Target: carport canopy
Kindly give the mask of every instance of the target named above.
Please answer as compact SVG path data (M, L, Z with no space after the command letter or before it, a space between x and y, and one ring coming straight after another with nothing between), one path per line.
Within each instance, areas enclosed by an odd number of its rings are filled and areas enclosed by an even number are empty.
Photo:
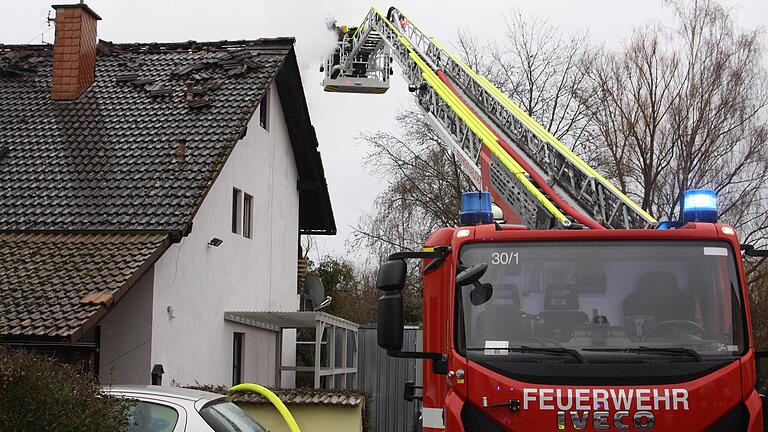
M276 350L275 387L281 388L282 371L313 372L315 388L356 388L358 358L357 354L358 340L358 324L324 312L312 311L279 312L274 311L234 311L225 313L224 317L226 321L277 332ZM282 359L282 349L283 329L301 329L304 328L315 328L313 341L296 340L297 348L302 345L314 345L313 366L298 366L284 365ZM325 345L328 349L323 363L321 353Z

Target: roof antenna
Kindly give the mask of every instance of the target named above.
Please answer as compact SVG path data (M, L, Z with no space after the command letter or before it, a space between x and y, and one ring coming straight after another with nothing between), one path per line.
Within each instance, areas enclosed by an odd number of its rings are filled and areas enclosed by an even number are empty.
M41 42L41 44L46 44L45 37L46 33L48 33L51 29L53 21L54 23L56 19L51 17L51 10L48 10L46 19L45 19L48 29L44 31L40 34ZM42 16L42 11L41 14Z

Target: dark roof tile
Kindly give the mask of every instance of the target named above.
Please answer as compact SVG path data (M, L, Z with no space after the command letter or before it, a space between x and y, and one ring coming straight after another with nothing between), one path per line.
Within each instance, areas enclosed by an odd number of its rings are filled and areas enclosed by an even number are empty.
M73 340L87 331L86 325L105 313L107 308L117 301L165 250L169 242L166 234L64 234L0 233L0 333L6 338L22 338L48 336Z
M51 71L51 48L43 46L0 47L0 142L4 155L0 159L0 230L124 230L183 229L189 223L217 172L292 48L293 39L269 39L254 41L197 44L100 44L96 65L96 81L82 97L72 102L53 102L50 97ZM182 167L176 160L177 140L186 140L188 156ZM187 101L187 80L197 81L197 89Z

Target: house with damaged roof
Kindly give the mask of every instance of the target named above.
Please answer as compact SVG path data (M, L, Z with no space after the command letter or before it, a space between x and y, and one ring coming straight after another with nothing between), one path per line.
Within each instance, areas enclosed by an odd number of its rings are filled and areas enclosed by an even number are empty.
M240 381L274 384L276 362L290 364L295 349L288 331L281 339L272 328L245 325L224 318L227 311L297 311L297 275L301 235L333 235L336 229L316 136L309 117L292 38L206 43L150 43L120 44L97 41L96 24L101 18L85 4L56 6L54 45L0 45L0 343L47 353L98 375L102 383L147 383L162 376L162 382L227 384Z

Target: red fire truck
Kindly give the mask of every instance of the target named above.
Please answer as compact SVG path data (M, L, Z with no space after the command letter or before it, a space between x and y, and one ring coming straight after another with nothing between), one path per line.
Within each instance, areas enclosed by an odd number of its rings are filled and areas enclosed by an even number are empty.
M422 394L424 430L477 431L619 430L698 431L762 431L761 401L755 389L755 352L751 342L750 319L738 238L730 227L714 223L691 222L673 230L531 230L519 225L487 224L440 229L428 239L424 252L395 254L380 269L378 287L384 291L379 307L379 343L393 355L427 357ZM408 258L424 259L424 353L402 353L402 290Z
M423 388L406 384L405 399L422 401L421 421L424 431L549 431L553 430L762 431L762 401L755 389L756 370L742 254L766 255L750 246L740 245L733 228L717 223L717 198L712 190L692 190L684 194L680 221L657 222L526 114L493 85L429 37L400 11L392 7L386 15L372 8L360 26L340 35L338 47L322 66L326 91L381 94L388 90L393 60L397 61L415 98L479 191L462 195L462 226L441 228L429 237L423 251L395 253L380 268L377 285L382 292L378 313L378 343L392 356L424 359ZM423 352L403 352L403 290L409 258L420 262L423 279Z

